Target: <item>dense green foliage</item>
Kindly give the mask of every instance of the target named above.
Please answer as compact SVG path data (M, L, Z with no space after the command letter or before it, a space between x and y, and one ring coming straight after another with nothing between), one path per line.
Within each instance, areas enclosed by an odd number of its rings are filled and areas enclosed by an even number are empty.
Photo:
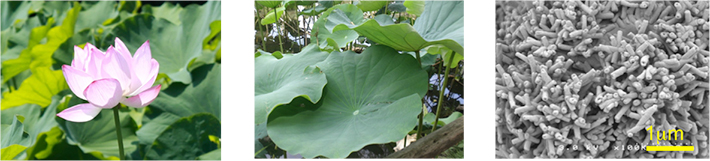
M264 40L257 35L257 47L261 46L255 54L255 157L265 157L264 150L272 146L259 141L267 138L286 153L297 154L306 158L324 157L329 158L345 158L369 145L396 142L414 130L423 107L422 100L429 88L428 76L437 57L444 58L440 64L446 64L446 69L456 68L463 57L463 1L394 2L390 1L372 1L344 2L322 1L312 4L299 5L288 1L257 2L256 12L264 17L257 17L257 23L267 29L272 28L280 35L281 27L293 34L288 27L293 8L302 8L298 15L313 18L312 27L305 27L306 32L297 31L304 47L300 52L291 54L284 50L285 44L279 39L279 50L268 53ZM442 126L462 115L454 113L448 120L436 120L437 114L431 113L426 116L428 126L439 121Z
M137 1L94 1L74 2L52 1L2 1L2 36L1 41L2 53L2 159L55 159L119 159L113 112L105 109L93 120L83 123L70 122L55 116L60 111L85 102L74 95L68 87L61 69L62 65L72 63L75 45L83 48L86 43L91 43L103 51L113 44L116 37L121 38L132 54L146 41L150 41L152 56L161 64L156 84L162 84L163 89L153 103L144 108L121 108L119 114L123 143L127 159L139 160L144 159L220 159L221 115L221 2L216 1L173 4L169 2L154 6Z

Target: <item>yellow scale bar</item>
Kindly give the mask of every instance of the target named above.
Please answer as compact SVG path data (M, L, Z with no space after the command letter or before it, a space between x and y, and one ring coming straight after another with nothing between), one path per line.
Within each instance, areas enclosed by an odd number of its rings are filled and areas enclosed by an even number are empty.
M694 151L694 146L646 146L646 150L649 151Z

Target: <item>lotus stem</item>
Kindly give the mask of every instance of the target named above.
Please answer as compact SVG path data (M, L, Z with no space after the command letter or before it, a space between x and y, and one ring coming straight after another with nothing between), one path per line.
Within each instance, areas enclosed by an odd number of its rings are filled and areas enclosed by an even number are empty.
M263 37L262 37L261 41L262 39L262 50L266 51L266 43L268 34L266 34L266 32L268 29L265 25L261 25L265 28L264 29L262 32ZM261 27L258 28L261 29Z
M420 51L415 51L415 55L417 60L418 61L420 66L421 66L421 62L420 53L419 55Z
M277 10L276 6L275 8L274 6L274 12L276 17L275 22L275 23L277 30L277 36L279 40L280 51L282 52L286 52L283 49L283 45L280 35L280 31L278 23L279 18L278 15L279 17Z
M446 68L444 75L444 81L442 85L441 84L442 89L440 89L439 99L437 103L437 108L436 113L435 124L433 127L432 132L435 131L437 126L435 125L438 123L439 117L441 112L440 111L443 99L443 95L445 90L445 85L447 84L448 78L448 74L450 70L450 65L446 65L445 64ZM456 52L453 52L450 56L447 62L450 64L453 62L454 54L455 56Z
M117 105L117 106L113 108L114 118L115 125L117 137L118 144L119 148L119 152L120 160L124 160L125 158L124 153L124 149L122 139L122 135L120 123L119 113L120 105Z
M417 132L417 138L418 140L421 136L421 132L423 121L424 112L424 108L422 108L420 113L419 116ZM415 54L421 68L421 60L419 54L420 51L416 50L418 51L415 51ZM406 144L406 140L405 141L405 146ZM406 135L405 138L406 139Z
M417 132L417 139L421 138L421 134L423 122L424 110L424 108L422 108L419 115L418 125ZM406 144L406 135L405 137L405 146Z

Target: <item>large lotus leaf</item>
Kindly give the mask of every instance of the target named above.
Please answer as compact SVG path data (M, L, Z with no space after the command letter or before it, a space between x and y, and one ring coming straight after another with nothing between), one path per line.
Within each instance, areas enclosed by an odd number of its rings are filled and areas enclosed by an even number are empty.
M412 27L427 41L432 41L453 40L454 42L447 41L440 43L456 52L463 54L464 36L464 18L463 1L425 1L425 9L420 17L416 21Z
M217 149L202 155L197 158L200 160L221 160L221 149Z
M274 9L271 9L267 15L263 18L261 20L261 25L265 25L275 23L277 19L275 18L277 17L274 11ZM276 8L276 13L278 13L278 18L281 19L285 9L285 7L281 6L283 7L280 7Z
M52 96L65 89L69 89L61 70L50 70L49 67L39 67L32 70L33 74L22 83L18 90L3 94L2 104L0 105L3 110L8 108L26 104L28 103L40 105L41 107L45 107L52 103Z
M43 159L47 159L52 153L53 149L59 144L63 141L63 133L59 127L55 126L48 131L39 134L36 140L36 143L30 147L26 150L28 160ZM62 149L63 153L67 149ZM53 154L56 155L58 154Z
M162 18L167 20L171 22L176 25L180 25L182 21L180 19L180 13L182 12L183 8L178 5L174 5L173 3L167 2L160 5L162 6L157 7L153 7L149 5L143 6L143 13L150 13L157 18Z
M12 118L16 115L22 116L24 119L22 122L24 126L24 130L29 136L30 140L30 145L33 144L38 135L43 132L49 131L53 127L57 126L57 124L54 120L57 114L56 109L62 102L62 97L58 96L53 96L51 99L51 103L42 113L42 107L35 104L26 104L19 106L13 107L8 109L2 110L2 124L11 124Z
M32 146L27 148L26 154L27 154L25 159L30 160L74 160L78 158L89 160L109 160L118 160L118 157L114 156L106 158L99 152L83 153L79 146L71 145L69 144L67 139L65 139L65 134L59 127L55 126L50 130L46 132L41 133L38 137L36 143Z
M349 43L359 37L358 33L350 29L349 27L354 27L364 22L362 11L354 5L348 4L343 4L341 5L334 6L323 13L314 24L313 28L315 31L311 32L311 42L315 42L318 43L320 48L325 48L329 46L336 46L339 48L345 47ZM328 39L333 39L337 44L328 43Z
M89 28L96 28L100 26L105 21L110 18L117 17L118 13L116 9L116 1L109 1L87 2L81 2L83 7L81 7L85 9L79 13L79 21L77 21L75 28L78 30Z
M0 26L1 24L0 30L4 30L11 26L24 20L27 19L28 15L28 10L30 9L31 3L30 1L2 1L0 6L3 8L0 11L1 18L0 19L1 21Z
M3 160L14 160L24 152L27 147L18 144L14 144L4 148L3 147L0 153L2 157L0 159Z
M407 8L404 5L402 1L396 1L393 3L388 5L387 8L389 10L395 12L405 12Z
M321 5L327 8L329 8L333 7L333 6L341 3L343 1L341 0L318 0L319 5Z
M415 23L413 27L408 24L396 24L383 26L374 19L369 20L353 29L361 35L365 36L370 40L385 45L389 46L397 50L406 51L416 51L424 48L430 45L441 44L458 53L463 54L463 1L427 1L421 17ZM337 26L333 31L342 30L341 26Z
M366 49L361 55L351 51L343 52L334 52L324 61L315 65L322 68L328 80L322 99L315 105L309 103L289 104L278 109L298 109L302 106L309 110L302 110L293 114L281 116L272 113L267 124L268 136L281 148L295 154L300 154L304 157L311 158L318 156L324 156L330 158L345 158L352 152L360 149L369 144L386 143L399 140L413 128L422 107L421 98L427 90L426 73L411 55L401 54L388 46L376 45Z
M317 6L311 8L305 9L301 12L300 13L300 14L314 16L319 14L326 10L327 8L321 5Z
M160 64L159 73L164 73L168 75L172 81L188 84L192 81L187 67L190 62L202 54L202 40L210 34L210 23L221 18L221 3L218 1L209 1L202 6L196 5L189 5L180 12L180 19L184 22L190 22L176 25L165 19L155 17L150 14L143 14L128 18L119 23L103 41L113 45L114 37L120 37L132 54L145 42L149 40L151 49L152 55Z
M51 26L54 22L54 18L49 18L46 25L32 28L29 34L29 40L25 43L27 48L23 48L17 57L14 59L6 60L8 59L3 59L2 64L2 73L3 77L1 82L4 83L11 78L27 70L33 61L37 61L38 57L32 54L32 48L37 45L40 41L44 39ZM22 36L20 32L16 36ZM20 42L24 42L21 38ZM11 57L16 57L14 56L8 56Z
M141 7L141 2L139 1L120 1L119 4L118 10L120 11L124 11L128 13L132 13L135 14Z
M267 134L266 123L263 123L255 125L255 133L254 137L255 147L254 151L256 156L254 157L259 158L265 158L266 151L263 151L264 145L258 140L267 136Z
M203 41L203 49L215 50L221 43L221 20L215 20L217 21L213 21L210 25L210 33Z
M463 60L463 55L459 53L453 53L453 51L442 45L438 44L436 45L432 45L426 48L425 48L429 54L436 55L441 54L444 61L444 65L448 66L451 68L456 68L461 60ZM454 56L450 64L449 60L451 56Z
M363 11L358 8L357 6L349 4L342 4L340 5L334 6L324 13L324 16L327 16L325 25L325 28L332 32L337 26L341 25L345 25L344 29L348 29L354 27L363 23L364 21L363 15Z
M317 1L307 0L296 0L296 2L294 2L298 5L311 5Z
M458 118L462 116L463 116L463 114L459 112L453 112L449 117L445 118L440 118L438 123L436 123L440 126L444 126L454 121ZM426 123L430 125L433 125L436 120L436 113L428 113L424 115L423 121Z
M218 149L218 146L210 141L209 135L221 136L221 127L220 120L213 115L208 113L199 113L188 117L184 117L173 123L165 129L153 143L153 144L146 154L146 159L171 160L194 160L201 155L212 151Z
M37 14L42 14L56 18L58 24L63 24L64 20L70 15L66 12L74 7L80 6L80 2L76 2L54 1L44 1L46 2L36 4L32 4L31 10L36 8ZM29 11L32 12L34 11Z
M42 25L40 21L38 15L27 20L22 23L22 27L20 28L11 27L2 31L0 35L0 45L2 46L1 55L2 62L13 59L17 59L23 51L30 52L31 48L28 49L30 42L30 38L33 38L32 42L38 42L43 39L46 33L50 27L46 26L42 35L38 34L37 30L32 29ZM31 45L37 45L35 43ZM26 57L30 55L28 53ZM2 74L5 75L5 73Z
M425 1L411 0L405 0L403 4L407 9L406 10L407 13L419 16L421 15L424 9L425 3Z
M56 120L60 127L65 133L66 138L69 144L78 146L84 153L98 155L97 157L102 158L119 157L118 141L117 141L113 110L109 109L102 110L93 120L80 123L67 121L57 117ZM129 115L127 110L121 110L119 113L120 123L125 154L133 152L137 149L137 145L133 143L138 141L135 132L137 128ZM70 107L75 104L71 103L66 105ZM71 98L75 100L80 98Z
M325 74L322 73L318 67L314 67L313 65L326 59L328 53L322 52L314 45L309 45L297 54L284 54L282 59L278 59L270 55L261 55L255 59L255 125L266 121L268 115L277 105L290 103L294 97L304 97L314 102L318 102L321 97L323 87L327 82Z
M22 122L21 122L24 118L25 117L18 115L12 116L13 120L10 125L4 124L2 125L0 142L0 148L5 148L9 146L14 144L18 144L26 147L30 145L32 141L28 134L24 131L24 126Z
M390 1L359 1L359 4L358 2L357 7L366 12L369 11L376 11L380 9L386 5Z
M256 1L257 3L262 5L268 8L273 8L277 6L283 2L281 1Z
M395 23L392 17L388 15L384 14L381 14L376 16L375 15L374 20L375 20L381 25L388 25L395 24Z
M192 71L193 83L189 85L178 84L174 84L161 92L158 96L149 106L142 120L143 125L136 133L141 144L148 145L152 144L155 139L171 124L183 117L190 116L197 113L208 113L212 114L218 118L221 118L221 65L217 63L199 67Z
M53 20L52 18L49 19L47 25L33 29L32 33L30 35L30 42L28 42L31 47L24 50L18 58L2 62L3 82L28 69L44 66L49 67L52 61L51 55L56 51L58 47L74 34L74 26L81 8L81 5L77 5L66 13L66 17L61 25L52 28L47 31L47 28L51 27ZM37 44L44 39L45 33L47 37L45 44Z
M438 55L429 54L428 55L426 51L419 53L421 61L421 66L425 71L429 71L432 67L436 62L438 57ZM404 52L411 55L414 57L416 57L415 52Z

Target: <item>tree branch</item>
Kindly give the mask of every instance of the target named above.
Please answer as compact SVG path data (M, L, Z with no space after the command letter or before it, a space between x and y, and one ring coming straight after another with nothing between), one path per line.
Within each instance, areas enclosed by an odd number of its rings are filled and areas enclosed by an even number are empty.
M463 140L463 133L464 131L463 126L464 120L462 115L461 117L450 123L440 129L433 132L418 140L404 149L386 157L389 158L433 158L440 154L449 148L456 145Z

